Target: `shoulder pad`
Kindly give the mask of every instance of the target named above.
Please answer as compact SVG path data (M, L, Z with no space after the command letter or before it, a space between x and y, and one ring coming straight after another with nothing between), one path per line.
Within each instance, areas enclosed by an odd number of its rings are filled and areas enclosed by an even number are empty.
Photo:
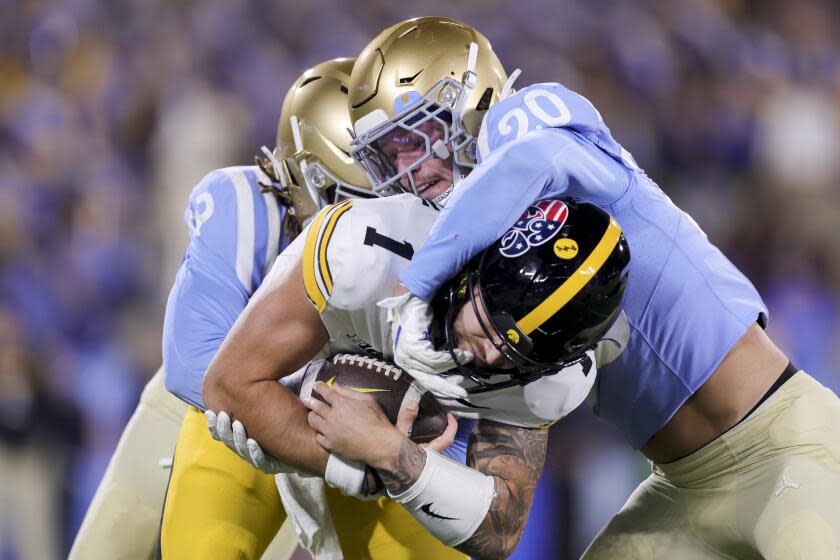
M558 83L538 83L518 91L513 95L493 105L488 111L482 123L477 142L479 162L484 160L496 149L533 131L548 128L563 128L580 134L617 159L631 161L632 157L613 139L599 112L589 100Z
M438 214L436 209L411 195L368 200L349 200L327 207L319 213L307 230L303 261L304 282L308 296L319 311L323 312L327 305L344 310L356 310L389 296L400 270L406 266L427 235Z
M239 281L249 294L264 275L266 264L273 261L288 236L282 229L283 210L270 196L261 192L255 166L240 166L214 170L206 175L191 192L188 206L184 214L191 240L191 251L195 258L197 252L218 257L225 264L235 269Z

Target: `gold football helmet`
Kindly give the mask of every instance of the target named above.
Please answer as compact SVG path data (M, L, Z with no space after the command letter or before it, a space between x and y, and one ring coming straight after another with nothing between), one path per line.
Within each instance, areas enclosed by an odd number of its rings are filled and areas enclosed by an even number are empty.
M347 99L349 78L355 59L341 58L321 63L303 73L289 90L283 103L277 131L277 144L273 152L263 149L274 169L273 178L280 184L279 195L290 203L299 224L303 225L322 208L337 201L341 197L370 197L375 196L364 173L349 154L351 139Z
M452 182L456 184L475 164L475 141L485 112L509 86L506 73L487 39L471 26L457 20L441 17L422 17L401 22L380 33L359 55L351 73L349 99L355 135L351 155L363 166L377 194L386 195L407 191L419 195L424 186L417 184L414 174L426 160L434 157L444 160L452 159ZM397 161L396 150L407 145L417 149L415 159Z

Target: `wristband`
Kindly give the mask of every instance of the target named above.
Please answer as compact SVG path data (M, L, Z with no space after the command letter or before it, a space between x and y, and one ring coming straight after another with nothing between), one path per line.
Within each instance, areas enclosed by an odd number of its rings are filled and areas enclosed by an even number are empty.
M409 489L397 496L388 491L390 497L404 506L430 533L449 546L457 546L471 537L484 519L495 496L495 485L493 477L485 475L476 470L455 462L431 450L426 449L426 462L419 478Z
M345 495L357 497L361 496L365 473L364 466L358 462L346 460L334 454L330 454L326 466L324 477L328 485L339 490Z

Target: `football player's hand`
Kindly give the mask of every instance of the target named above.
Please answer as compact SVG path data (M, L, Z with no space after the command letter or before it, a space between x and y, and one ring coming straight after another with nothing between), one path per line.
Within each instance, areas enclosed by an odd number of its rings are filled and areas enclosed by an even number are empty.
M326 403L312 397L301 401L311 410L307 417L311 427L317 431L316 442L330 452L348 460L361 462L375 467L386 449L398 449L405 438L389 421L379 405L372 396L354 391L337 384L330 387L320 381L315 383L313 391L321 396Z
M443 433L435 439L423 444L418 444L420 448L429 449L441 453L453 443L458 429L458 423L452 414L448 412L447 417L448 422L447 427ZM412 427L419 413L419 401L412 401L403 406L399 413L395 424L399 432L407 436L409 435Z
M452 376L444 377L439 374L455 369L456 365L449 352L435 350L429 338L429 330L432 319L432 313L429 304L413 294L407 293L379 301L377 305L388 310L388 319L394 338L394 362L408 373L427 390L436 394L456 398L466 397L466 390L458 384L463 380L462 376ZM473 358L471 353L455 348L455 356L461 364L468 362Z
M274 457L264 452L256 441L248 437L243 424L238 420L231 422L230 417L225 411L216 412L206 409L205 415L210 433L213 438L223 443L230 449L255 468L268 474L293 473L298 472Z

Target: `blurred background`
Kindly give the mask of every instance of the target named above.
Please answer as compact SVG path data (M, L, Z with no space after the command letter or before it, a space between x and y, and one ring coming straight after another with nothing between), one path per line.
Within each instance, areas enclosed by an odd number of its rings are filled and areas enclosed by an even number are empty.
M557 80L586 96L598 107L616 137L677 204L692 214L712 239L757 285L771 310L770 333L795 362L837 392L840 388L840 259L838 167L840 163L840 8L831 0L557 1L427 0L420 5L381 0L242 1L212 0L0 0L0 309L0 559L64 557L141 389L160 364L160 338L164 301L188 237L182 216L192 187L211 168L250 162L261 144L271 146L285 90L304 69L328 58L354 56L379 30L409 16L444 15L460 18L486 34L508 70L524 69L518 85ZM519 558L575 558L649 470L645 460L588 410L581 410L552 429L552 446Z

